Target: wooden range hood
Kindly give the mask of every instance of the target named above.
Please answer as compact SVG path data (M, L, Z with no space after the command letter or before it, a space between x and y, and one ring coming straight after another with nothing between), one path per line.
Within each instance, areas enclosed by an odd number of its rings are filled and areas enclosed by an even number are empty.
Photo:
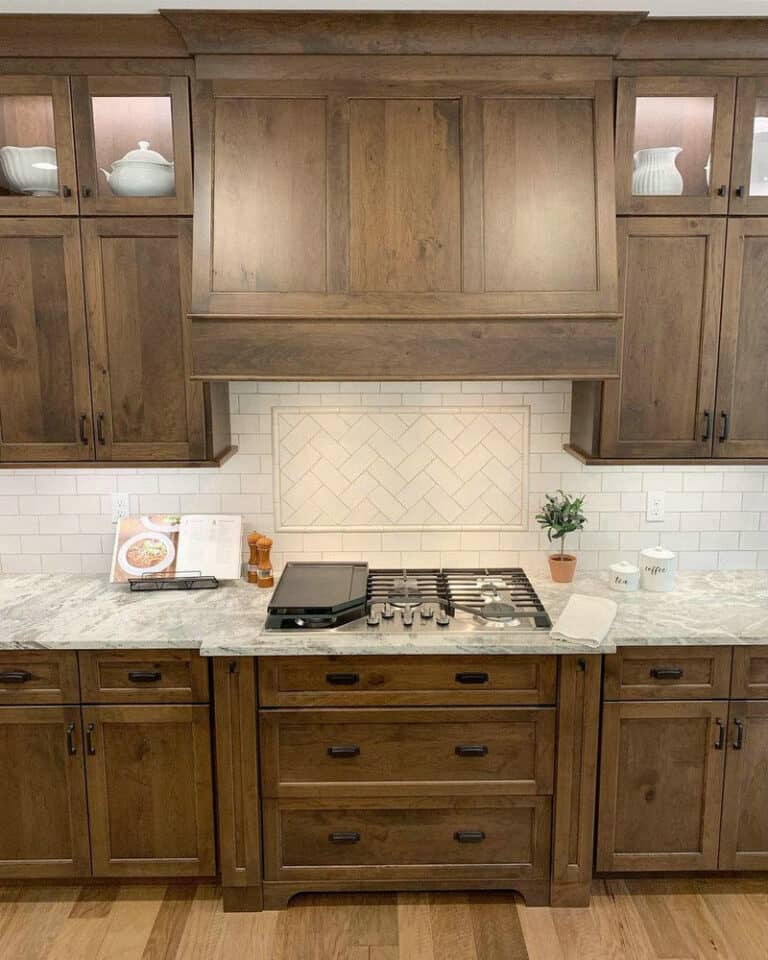
M166 11L196 61L193 106L196 178L192 340L194 376L203 379L385 379L612 378L618 374L619 336L614 200L612 62L627 31L645 15L286 13Z

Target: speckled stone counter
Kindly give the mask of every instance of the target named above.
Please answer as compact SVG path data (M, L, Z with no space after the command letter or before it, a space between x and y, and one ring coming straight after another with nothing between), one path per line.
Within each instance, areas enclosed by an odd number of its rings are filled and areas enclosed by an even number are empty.
M130 594L126 586L109 585L104 579L69 575L0 575L0 649L91 649L180 648L200 649L204 655L247 656L342 654L520 654L613 652L617 646L665 644L768 644L768 572L743 572L680 573L676 591L670 594L622 594L609 590L606 574L578 575L573 585L555 585L545 576L530 576L543 602L554 621L572 592L610 597L618 603L618 614L604 644L597 649L551 641L546 630L498 628L458 638L449 634L406 633L383 641L365 627L359 631L268 632L263 629L270 592L242 582L225 584L213 591Z

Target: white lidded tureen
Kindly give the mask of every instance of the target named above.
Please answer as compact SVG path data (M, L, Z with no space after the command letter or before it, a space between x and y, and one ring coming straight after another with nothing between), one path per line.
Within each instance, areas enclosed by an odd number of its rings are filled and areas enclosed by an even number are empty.
M21 147L17 146L2 146L0 150L0 173L5 184L11 192L41 197L52 196L59 194L57 159L55 148L48 146Z
M133 197L157 197L172 196L174 192L174 163L168 161L159 153L149 149L150 145L149 141L138 141L138 149L131 150L122 158L112 163L112 172L101 169L113 193L118 196Z

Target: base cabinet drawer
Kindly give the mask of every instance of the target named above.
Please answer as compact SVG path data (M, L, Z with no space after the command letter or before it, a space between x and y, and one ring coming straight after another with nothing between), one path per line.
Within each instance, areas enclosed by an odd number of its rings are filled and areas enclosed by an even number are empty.
M729 695L731 663L731 650L730 646L688 648L677 646L661 647L627 647L605 657L604 676L604 700L636 700L727 699Z
M512 708L485 709L473 708L273 710L260 711L264 796L274 797L348 796L351 785L356 796L490 793L512 795L549 795L553 788L555 708Z
M768 646L760 645L758 646L734 646L733 651L733 666L731 688L731 697L735 699L768 699Z
M0 705L23 704L45 704L78 703L80 694L76 653L67 651L0 651Z
M384 879L465 879L519 877L538 879L549 876L551 801L548 797L510 798L476 798L430 798L381 800L349 798L330 801L266 800L264 805L265 879L269 881L328 879L329 873L349 880Z
M195 651L185 650L127 651L80 652L80 676L83 701L87 703L172 703L207 702L209 698L208 662Z
M553 656L453 656L443 657L430 656L408 657L383 656L379 657L309 657L263 658L260 662L260 704L264 707L342 706L428 706L518 704L554 704L556 699L557 658Z

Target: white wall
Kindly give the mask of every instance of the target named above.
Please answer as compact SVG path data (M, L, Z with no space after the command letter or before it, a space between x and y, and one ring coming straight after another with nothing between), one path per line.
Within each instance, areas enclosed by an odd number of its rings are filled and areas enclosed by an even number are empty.
M242 512L249 527L275 536L274 560L277 568L287 559L364 559L378 565L521 565L533 568L544 564L548 545L532 520L544 492L562 488L569 492L586 494L587 530L569 544L577 551L582 569L602 568L617 558L636 559L639 548L659 542L679 552L681 569L768 568L768 469L751 467L584 467L561 449L569 427L570 382L495 382L491 383L315 383L231 384L232 426L241 451L219 470L0 470L0 570L5 573L33 571L103 573L108 569L114 529L109 519L111 491L130 492L132 512ZM398 530L370 531L274 532L272 410L276 406L302 407L530 407L527 508L522 530L488 529ZM652 489L667 490L665 522L652 524L645 522L645 492Z

